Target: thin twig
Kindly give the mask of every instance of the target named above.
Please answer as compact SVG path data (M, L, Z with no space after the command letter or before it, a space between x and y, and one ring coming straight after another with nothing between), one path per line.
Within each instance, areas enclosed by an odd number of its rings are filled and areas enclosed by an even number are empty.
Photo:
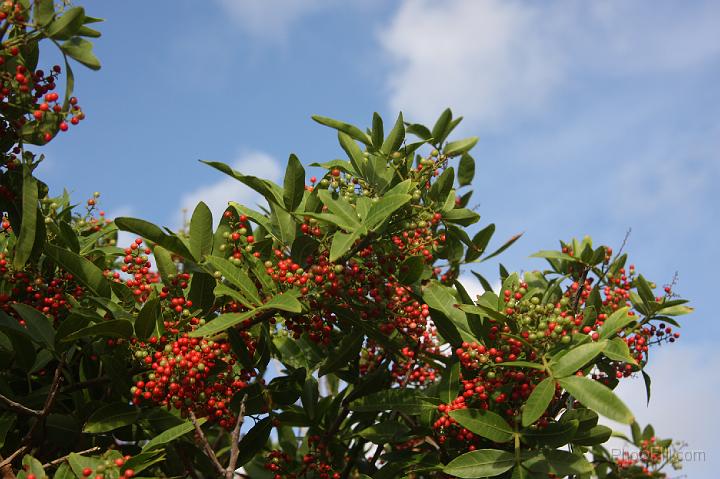
M0 462L0 471L12 463L15 459L28 451L36 431L50 412L54 404L62 382L63 381L62 370L65 365L65 355L60 360L56 368L48 395L43 407L35 422L26 434L21 441L21 446L7 458Z
M207 456L208 456L219 473L223 476L225 475L225 469L219 461L215 453L209 443L206 437L197 421L196 417L193 411L189 411L189 415L194 426L198 437L200 441Z
M45 464L42 466L44 469L54 467L60 465L70 457L70 454L61 457L56 459L50 462ZM96 446L91 448L71 454L81 455L99 451L102 449L98 446Z
M0 402L6 406L12 411L22 414L30 415L36 417L41 415L42 411L29 408L19 403L12 400L1 394L0 395Z
M240 431L244 420L246 401L248 396L245 393L242 398L237 420L234 428L231 434L231 446L230 457L225 475L226 479L233 479L234 475L236 469L240 451L239 449Z

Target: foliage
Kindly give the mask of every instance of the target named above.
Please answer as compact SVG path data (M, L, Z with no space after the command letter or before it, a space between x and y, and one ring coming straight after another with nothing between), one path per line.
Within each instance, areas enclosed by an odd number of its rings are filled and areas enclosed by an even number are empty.
M321 174L308 178L300 159L290 154L283 185L241 173L220 162L206 164L254 189L266 203L257 209L231 202L218 222L201 202L184 231L171 231L137 218L106 219L93 196L82 211L65 193L56 197L32 174L40 160L25 145L45 143L81 114L71 96L72 73L66 61L66 98L61 104L51 91L61 68L48 77L35 73L39 41L47 39L65 55L91 68L100 67L85 37L98 36L81 6L56 10L52 1L5 1L1 7L2 137L0 264L0 467L3 477L231 477L238 467L252 478L412 478L662 477L669 440L658 440L649 426L641 433L632 413L612 391L624 378L642 374L650 397L650 379L645 372L651 345L678 339L676 317L692 310L667 287L661 296L621 253L587 239L562 242L559 250L534 254L547 261L546 269L517 274L500 267L500 288L475 272L485 291L473 299L459 280L460 270L501 255L519 236L491 247L495 225L476 226L481 218L469 205L476 161L469 155L478 138L447 141L461 119L446 110L432 127L406 122L401 114L388 131L376 113L368 130L322 116L313 119L335 131L345 158L312 165ZM614 433L598 416L631 426L632 443L647 453L641 461L613 457L603 446ZM131 245L116 245L118 229L138 235Z

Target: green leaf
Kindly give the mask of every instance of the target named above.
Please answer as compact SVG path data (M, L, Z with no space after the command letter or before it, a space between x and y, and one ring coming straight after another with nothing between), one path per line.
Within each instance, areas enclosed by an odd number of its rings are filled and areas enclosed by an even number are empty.
M556 387L553 379L548 377L538 384L529 396L522 413L522 425L526 427L538 420L547 409L555 394Z
M361 142L368 146L372 146L372 142L370 137L360 129L353 125L329 118L313 114L312 119L321 124L333 128L346 134L352 138Z
M579 401L583 405L612 420L625 424L631 424L634 420L632 412L628 408L609 388L596 381L584 377L570 376L559 380L560 385Z
M19 270L23 267L31 255L36 239L36 235L38 195L38 185L29 168L25 166L23 170L22 203L22 220L17 242L14 253L13 264L14 268Z
M383 143L384 135L384 126L383 121L380 115L376 112L373 113L372 128L371 137L372 143L375 148L376 149L380 148Z
M457 457L444 467L443 472L452 476L464 479L495 477L510 469L514 466L515 460L514 455L510 452L492 449L479 449L462 455Z
M582 263L581 259L569 255L569 254L558 251L550 250L545 250L534 253L529 257L534 257L548 259L563 260L573 262L578 262Z
M606 342L604 341L583 344L572 348L565 354L550 363L550 368L553 374L557 378L561 378L575 373L595 358L605 349Z
M288 211L295 211L301 203L305 189L305 171L300 161L296 155L292 154L289 157L284 179L284 191L283 196L284 204Z
M61 50L70 57L89 68L93 70L99 70L101 66L99 61L92 51L92 43L80 37L73 37L61 44Z
M393 128L381 146L380 150L383 154L388 155L398 150L402 144L405 138L405 129L402 112L401 114L400 112Z
M164 445L177 439L187 434L195 429L193 423L187 420L186 422L170 428L155 436L146 444L142 448L142 452L150 451L151 450ZM204 424L207 418L200 418L196 421L198 425Z
M602 339L606 339L611 337L631 323L637 320L637 317L633 315L629 315L629 307L624 307L614 311L599 330L601 340Z
M612 429L603 425L597 425L585 431L578 432L572 441L573 444L583 446L590 446L602 444L608 441L612 434Z
M215 302L214 289L217 284L216 280L212 275L202 272L195 272L192 276L190 283L190 288L187 295L187 299L193 302L193 308L200 308L203 313L208 313L212 308Z
M641 370L642 375L644 382L646 393L646 397L647 403L648 405L650 400L651 394L651 379L649 375L643 370Z
M175 263L172 259L171 253L166 249L159 245L157 245L153 248L153 252L158 270L166 286L170 286L172 283L172 279L176 277L177 273L177 267Z
M343 337L338 346L336 351L326 357L319 369L318 375L320 377L338 370L353 362L357 358L365 338L364 334L354 332Z
M361 412L376 412L394 410L399 410L408 414L419 414L425 410L431 409L435 410L437 406L429 402L423 401L418 393L410 389L398 389L387 389L366 396L351 402L349 406L352 411Z
M409 427L402 423L397 421L388 420L388 421L381 422L368 427L360 431L357 435L373 443L382 445L391 442L401 442L402 440L407 438L410 431Z
M61 16L50 23L46 29L46 33L48 37L58 40L63 40L69 38L76 33L79 28L83 25L84 17L84 9L81 7L75 7L67 10Z
M409 202L412 197L407 194L394 194L381 197L377 202L373 203L368 212L365 222L365 226L370 230L375 231L381 227L391 216L396 211Z
M336 261L348 252L363 232L363 228L359 228L351 233L345 233L341 231L337 231L333 234L333 238L330 250L329 261Z
M352 165L359 174L365 175L365 166L367 161L363 155L362 151L355 141L348 135L338 130L338 139L341 146L348 156Z
M420 280L425 270L425 259L420 256L412 256L407 258L399 265L397 275L398 279L401 284L410 285Z
M254 316L264 310L275 309L292 312L301 312L302 306L297 299L297 290L290 290L282 294L274 296L269 302L255 309L240 313L231 313L223 314L215 318L196 330L189 333L189 336L194 337L210 336L223 331L253 317Z
M271 418L266 417L255 424L245 435L239 443L239 449L240 453L238 457L237 467L241 467L248 463L252 458L264 448L270 436L272 428L272 423Z
M288 312L299 313L302 311L302 304L298 301L299 291L293 289L278 295L274 295L269 301L262 306L263 309L275 309Z
M55 330L53 327L52 320L34 308L30 306L20 303L14 303L12 306L25 322L28 331L33 340L44 345L51 350L54 350Z
M109 337L129 338L133 333L133 326L131 322L126 320L116 319L114 320L109 320L86 327L64 337L61 341L64 342L74 341L81 338L98 336Z
M631 355L628 345L622 338L617 337L607 341L606 346L603 352L605 356L616 361L620 361L632 364L637 366L637 361Z
M77 281L84 285L93 293L98 296L106 298L110 298L110 285L103 273L95 264L71 251L65 249L51 244L47 244L43 252L65 270L73 275Z
M454 167L448 167L443 172L434 182L431 187L428 194L430 198L439 203L444 203L452 189L454 180ZM443 216L445 219L452 211L450 212L446 212Z
M152 298L145 303L140 311L134 324L135 334L140 339L146 339L153 335L159 318L161 313L160 302L160 298Z
M445 404L450 404L453 400L457 398L460 385L460 362L456 362L451 365L447 366L443 374L438 387L438 395L441 401Z
M34 19L40 26L45 26L52 21L55 13L54 8L54 4L53 0L36 0L33 15L34 15Z
M450 416L458 422L459 424L473 433L491 440L498 443L509 442L513 437L513 431L510 425L501 417L493 412L476 409L459 409L450 412Z
M468 138L448 143L445 147L443 151L446 156L450 157L455 156L466 153L476 145L478 141L477 136Z
M475 161L473 157L466 153L462 155L459 163L458 170L458 178L459 186L465 186L471 184L475 174Z
M481 260L486 261L502 253L521 237L523 233L518 234L514 235L502 245L502 246L492 253Z
M495 224L491 223L476 234L472 240L472 246L468 247L465 259L468 262L474 261L484 253L490 240L495 232Z
M443 142L449 132L447 130L451 123L452 119L452 111L448 108L444 110L434 125L431 134L435 145L438 145Z
M123 402L116 402L107 404L94 411L90 416L83 428L83 432L93 434L104 433L110 431L135 423L139 413L138 409Z
M167 234L157 226L149 222L140 219L124 217L115 218L115 223L120 230L132 232L150 241L159 245L173 253L189 259L193 258L192 254L182 241L176 236Z
M318 196L321 200L328 208L330 212L341 218L346 230L351 231L360 226L360 220L354 208L348 202L341 198L336 199L332 197L332 193L327 190L319 190Z
M196 207L191 218L189 231L190 237L190 250L194 258L199 261L203 257L211 253L213 244L213 235L212 214L209 208L202 200Z
M550 423L544 428L532 428L523 431L522 436L523 440L532 445L537 445L549 447L559 447L569 443L574 437L578 429L579 424L579 420L571 420L560 423Z
M310 376L305 381L301 397L301 401L304 409L308 417L311 421L315 421L317 410L317 405L319 398L319 390L317 381L314 377Z
M460 333L470 339L474 337L468 324L466 316L464 312L454 306L458 302L451 292L451 289L440 284L433 282L424 289L423 294L423 298L430 308L437 310L450 320L452 324Z
M37 459L30 455L24 455L22 462L23 468L23 472L35 475L36 478L42 478L46 476L41 462ZM20 477L24 479L22 475Z
M563 477L571 475L590 474L594 471L593 465L581 454L575 454L561 450L551 450L542 452L552 472L559 477Z
M246 297L256 305L261 303L260 295L253 281L245 270L235 265L230 261L224 258L216 256L210 256L206 258L207 263L215 270L220 272L225 279L232 285L238 288L242 293Z

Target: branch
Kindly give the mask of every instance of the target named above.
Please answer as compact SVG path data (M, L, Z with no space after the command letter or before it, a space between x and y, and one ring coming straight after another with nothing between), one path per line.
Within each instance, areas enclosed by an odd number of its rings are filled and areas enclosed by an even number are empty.
M43 408L36 417L36 421L21 441L21 447L14 452L7 458L0 462L0 471L4 470L8 466L18 457L26 453L29 449L36 431L50 412L54 404L62 382L63 381L62 370L65 365L65 355L60 360L56 368L48 395L44 404Z
M194 426L198 437L201 443L206 454L210 459L217 470L223 477L226 471L225 470L219 461L197 421L196 417L193 411L190 411L189 414L192 422Z
M42 411L29 408L19 403L12 400L1 394L0 395L0 402L6 406L12 411L22 414L30 415L36 417L41 415Z
M61 464L69 458L70 454L69 454L42 465L44 469L57 466ZM98 446L96 446L91 448L81 451L74 453L80 455L99 451L102 449Z
M233 479L235 470L237 469L237 464L239 456L239 444L241 427L244 421L245 409L246 401L248 396L245 393L242 398L237 420L234 428L231 434L231 446L230 457L225 474L226 479Z

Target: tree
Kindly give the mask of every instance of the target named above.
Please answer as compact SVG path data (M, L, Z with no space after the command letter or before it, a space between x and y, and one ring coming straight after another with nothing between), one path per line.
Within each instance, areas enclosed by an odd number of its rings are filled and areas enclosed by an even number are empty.
M171 231L137 218L106 219L98 207L98 193L79 209L66 194L54 197L33 173L40 160L28 145L42 145L84 118L74 96L70 58L90 68L100 68L87 38L100 36L81 7L56 8L52 0L7 0L0 5L1 146L0 321L0 470L5 478L232 477L240 467L249 478L411 478L664 477L663 466L678 463L669 440L657 439L651 425L642 430L613 390L624 377L643 375L650 398L650 379L645 370L651 345L678 339L676 317L691 311L668 285L658 297L654 285L627 264L627 255L587 239L562 242L559 250L534 254L547 262L544 269L518 275L500 266L500 291L494 291L489 280L475 273L486 292L472 299L459 279L460 269L497 257L520 236L489 249L495 228L491 223L478 229L479 215L467 206L476 164L470 153L478 138L447 141L460 120L447 109L431 128L398 118L388 131L376 113L368 130L318 115L313 120L334 130L347 159L312 165L322 174L308 178L300 159L290 154L282 186L211 161L208 165L256 190L267 204L258 210L231 201L215 228L210 208L200 202L184 231ZM598 416L632 426L629 441L640 449L639 457L614 457L603 446L614 433ZM36 69L40 42L56 44L67 60L46 74ZM131 245L116 245L118 229L138 235ZM54 92L64 70L64 99Z

